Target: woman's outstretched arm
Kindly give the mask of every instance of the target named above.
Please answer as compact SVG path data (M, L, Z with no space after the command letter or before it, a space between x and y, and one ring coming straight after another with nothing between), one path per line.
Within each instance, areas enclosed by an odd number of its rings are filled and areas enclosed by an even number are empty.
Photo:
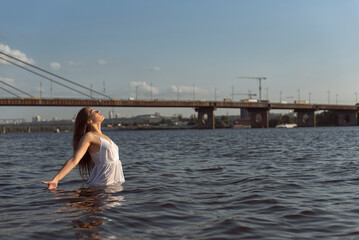
M56 189L58 185L58 182L68 174L79 162L85 154L89 147L91 143L91 135L87 134L85 134L80 141L80 143L78 148L75 152L73 156L69 159L66 162L60 170L51 181L43 181L44 184L48 184L48 189Z

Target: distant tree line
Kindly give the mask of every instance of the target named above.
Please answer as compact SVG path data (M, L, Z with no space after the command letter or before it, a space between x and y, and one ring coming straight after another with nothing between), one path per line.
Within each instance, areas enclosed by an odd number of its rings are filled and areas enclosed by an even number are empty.
M285 115L280 114L275 117L272 117L269 121L269 127L276 127L277 125L284 124L293 124L297 122L297 118L295 117L290 116L289 114L285 114Z
M53 131L57 129L61 131L72 131L73 127L72 125L44 125L34 126L30 124L28 125L0 125L0 133L21 132L28 132L30 127L30 132L46 132ZM333 111L323 111L316 114L316 126L338 126L338 116L337 112ZM161 125L174 126L174 122L169 118L162 118L162 120L158 122L151 122L147 121L141 122L118 122L111 124L106 125L109 127L115 127L120 124L124 127L138 127L144 124L147 124L151 126L157 126ZM275 127L281 124L296 124L298 119L294 116L289 114L281 114L279 115L271 116L269 122L269 127ZM233 124L232 120L227 116L223 116L215 118L215 128L231 128ZM198 126L198 119L194 117L186 118L180 117L178 120L182 122L187 122L188 126Z
M233 126L232 121L227 117L229 116L223 116L219 119L215 119L215 128L229 128Z
M324 112L317 113L316 116L316 126L338 126L338 114L334 111L322 111ZM269 127L275 127L280 124L296 124L297 122L297 118L289 115L290 114L286 114L284 115L280 115L273 117L269 120Z
M333 111L324 111L316 115L316 122L317 126L338 126L338 116L337 112Z

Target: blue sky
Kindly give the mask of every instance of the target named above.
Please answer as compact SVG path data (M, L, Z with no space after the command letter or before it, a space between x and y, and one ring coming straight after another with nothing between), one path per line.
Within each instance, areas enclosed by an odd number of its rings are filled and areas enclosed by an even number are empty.
M236 93L259 93L257 80L237 79L238 76L259 76L268 77L263 83L262 97L274 102L285 101L291 102L299 98L308 100L311 92L311 103L328 103L328 93L331 103L354 104L356 99L355 92L359 91L359 46L359 1L305 0L296 1L278 0L222 0L175 0L83 1L33 1L1 0L2 12L0 16L0 50L7 49L24 57L38 66L102 92L104 87L107 94L114 98L126 99L135 96L137 86L139 99L150 99L151 83L153 98L177 99L177 86L181 100L193 99L193 84L197 100L214 100L216 91L217 100L232 97L232 86ZM0 62L0 79L39 97L41 81L42 97L50 97L50 83L21 69ZM34 114L46 117L70 118L77 112L78 108L16 108L2 107L1 118L31 118ZM182 112L186 115L194 113L194 109L114 109L123 116L129 116L160 111L163 115ZM62 87L53 85L53 97L83 97ZM228 112L238 114L237 110L217 110L216 115ZM13 97L1 89L0 97ZM235 101L247 96L236 95Z

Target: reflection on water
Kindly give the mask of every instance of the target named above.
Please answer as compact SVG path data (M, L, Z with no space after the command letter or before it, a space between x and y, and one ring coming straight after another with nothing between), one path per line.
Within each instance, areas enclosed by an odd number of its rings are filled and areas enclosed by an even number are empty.
M102 214L103 211L114 207L118 207L122 205L124 201L124 197L118 194L124 189L119 183L118 185L114 185L105 187L95 187L91 186L82 188L74 191L58 190L51 191L54 193L56 201L64 201L64 205L56 210L55 211L56 214L60 214L56 221L71 221L71 226L67 229L75 229L80 231L75 236L82 238L94 238L96 239L100 237L100 232L97 228L104 223L105 218Z

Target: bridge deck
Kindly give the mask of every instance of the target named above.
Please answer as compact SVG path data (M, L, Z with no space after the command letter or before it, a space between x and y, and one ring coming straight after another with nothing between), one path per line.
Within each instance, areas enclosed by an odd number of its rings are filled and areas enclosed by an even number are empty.
M50 99L28 98L8 98L6 99L0 99L0 106L77 106L112 107L156 107L160 108L164 107L179 108L185 108L189 107L194 108L199 107L222 108L237 108L260 109L283 109L306 110L312 110L316 111L320 110L357 111L359 106L355 105L340 105L318 104L294 104L272 103L255 103L233 102L200 101L178 101L156 100L110 100L94 99L90 100L86 99Z

